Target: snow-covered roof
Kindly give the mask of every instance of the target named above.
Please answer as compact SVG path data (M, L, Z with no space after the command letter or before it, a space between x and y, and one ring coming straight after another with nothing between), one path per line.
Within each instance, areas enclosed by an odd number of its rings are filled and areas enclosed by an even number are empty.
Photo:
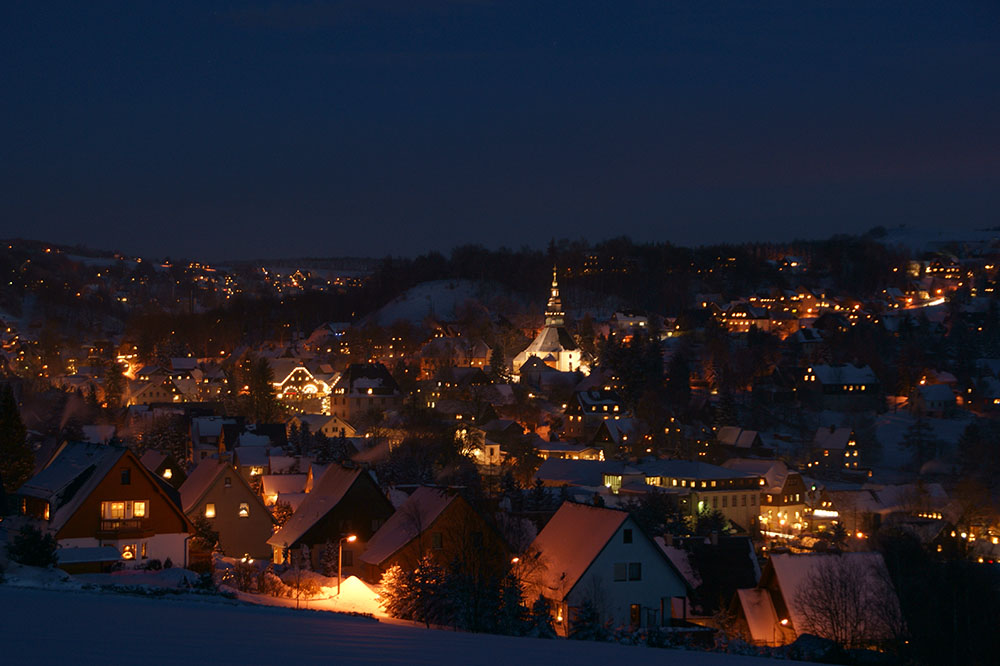
M521 354L542 357L550 353L556 353L576 350L578 346L574 339L564 327L546 326Z
M269 544L276 547L292 546L318 521L336 506L363 472L361 469L348 469L338 465L330 465L314 485L301 505L283 527L268 540Z
M800 601L800 593L809 585L811 580L822 568L837 565L842 562L848 565L851 571L857 572L857 583L875 585L888 577L882 557L878 552L852 552L839 554L811 554L805 555L783 554L773 554L770 560L783 598L793 625L798 633L802 632L807 624Z
M544 568L540 575L542 584L551 591L553 598L562 599L566 597L610 540L629 518L628 512L580 504L565 501L533 542L531 548L539 552Z
M434 488L420 487L399 507L372 537L365 552L361 558L364 562L375 565L381 564L417 536L431 527L440 514L459 496Z
M268 466L271 474L281 474L289 472L295 468L299 463L299 459L293 456L277 455L272 454L268 456Z
M813 372L821 384L830 385L870 385L877 384L878 380L873 370L868 366L857 367L849 364L841 365L821 365L813 366Z
M826 449L846 449L854 431L849 427L834 428L828 427L821 427L816 430L813 442L813 446Z
M617 474L621 475L638 474L637 470L619 461L575 460L565 460L550 458L543 462L535 474L535 478L551 484L560 485L565 484L591 487L604 486L604 474Z
M697 589L702 583L702 579L693 566L690 558L691 554L684 549L673 546L667 546L664 537L658 536L653 538L656 544L667 557L682 576L691 589Z
M186 514L193 510L214 482L222 472L228 471L234 476L238 476L235 470L226 462L217 459L207 458L200 463L187 477L179 489L183 509Z
M648 477L662 477L694 479L698 480L748 478L757 475L701 462L696 462L680 460L670 460L662 459L641 463L635 466Z
M52 530L58 531L128 450L127 448L82 442L66 442L57 451L45 468L25 483L17 492L23 495L40 498L49 502L51 511L49 525Z
M926 402L934 402L955 403L955 395L950 386L946 384L932 384L918 387L918 391L922 399Z
M737 590L738 597L746 618L753 641L757 643L769 644L777 642L778 636L776 628L781 626L774 607L771 595L767 589L754 588Z
M155 472L160 465L166 460L167 454L154 450L147 450L140 459L140 461L146 469Z
M262 492L265 497L269 497L273 495L292 493L304 493L305 486L309 475L304 474L271 474L262 476Z
M726 461L722 466L729 469L760 477L765 479L767 491L780 492L790 472L786 464L779 460L755 459L735 458Z
M271 439L265 435L261 435L249 432L242 432L239 436L236 446L241 447L266 447L271 445Z

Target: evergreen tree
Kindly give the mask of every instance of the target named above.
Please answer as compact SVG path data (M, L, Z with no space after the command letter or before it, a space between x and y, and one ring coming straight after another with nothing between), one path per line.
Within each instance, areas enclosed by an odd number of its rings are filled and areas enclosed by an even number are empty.
M608 639L608 631L601 621L599 612L592 599L586 598L579 608L575 609L569 633L569 639L580 640L603 641Z
M338 575L339 555L339 547L334 545L328 538L324 546L320 561L320 570L323 575L328 577L332 577Z
M26 429L21 419L18 407L14 398L13 392L9 386L4 386L0 398L0 479L2 479L5 491L9 493L14 491L30 478L33 472L35 463L34 456L26 441Z
M108 409L116 410L120 407L122 398L125 388L125 381L120 364L114 360L110 360L106 367L104 377L104 393Z
M940 446L940 442L935 435L932 426L919 414L917 419L908 427L903 436L902 445L913 451L915 461L918 467L936 456Z
M194 537L192 540L193 545L202 550L211 553L216 549L219 543L219 533L214 529L211 521L203 515L200 515L192 521L194 528Z
M501 594L501 606L497 624L498 633L507 635L520 636L526 633L530 625L530 615L524 604L524 597L520 582L513 574L508 574L504 579Z
M246 398L246 417L257 423L274 423L281 419L282 408L278 401L275 393L273 371L265 358L248 359L246 371L246 384L248 391Z
M279 500L274 505L271 510L275 523L277 529L283 526L293 514L293 508L287 503Z
M17 535L13 537L7 547L7 552L10 559L28 566L45 567L54 566L57 562L56 552L58 545L54 536L29 523L24 525Z
M404 569L398 565L394 565L385 571L381 579L381 604L389 616L402 619L414 619L417 612L417 596L415 576L415 571L408 568Z
M494 379L501 382L507 382L510 378L510 374L508 370L505 355L505 351L501 341L497 340L494 344L490 354L489 362Z
M544 596L540 595L532 605L530 613L530 626L526 634L532 637L550 639L556 637L554 626L549 603Z

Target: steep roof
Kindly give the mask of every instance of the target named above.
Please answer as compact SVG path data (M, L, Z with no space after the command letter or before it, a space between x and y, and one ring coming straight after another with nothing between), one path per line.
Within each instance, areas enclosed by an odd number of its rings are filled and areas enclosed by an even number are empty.
M847 447L853 432L852 428L846 427L837 428L827 427L820 427L817 431L814 437L813 443L816 447L828 449L843 449Z
M581 504L565 501L532 543L532 548L539 552L545 566L541 575L543 586L556 593L555 598L565 598L618 530L630 518L627 512Z
M842 562L849 565L850 569L858 573L857 583L874 585L887 579L884 561L878 552L852 552L840 554L810 554L806 555L774 554L770 560L776 578L792 622L797 632L802 632L806 622L799 599L800 593L809 585L812 578L822 569Z
M460 497L434 488L420 487L402 504L372 537L362 558L364 562L376 565L380 564L393 555L421 533L428 530L449 505Z
M227 462L212 458L207 458L200 463L188 476L179 489L182 508L186 514L194 508L207 492L213 483L223 471L228 471L234 476L239 476L236 472Z
M269 544L276 547L292 546L314 525L336 507L364 471L360 469L348 469L338 465L330 465L314 485L298 509L279 531L268 540Z
M770 593L765 588L737 589L738 598L744 612L752 638L755 642L767 644L775 643L778 637L776 627L780 626Z
M262 481L262 492L265 497L278 494L291 493L303 493L308 477L307 473L298 474L264 475L261 477Z

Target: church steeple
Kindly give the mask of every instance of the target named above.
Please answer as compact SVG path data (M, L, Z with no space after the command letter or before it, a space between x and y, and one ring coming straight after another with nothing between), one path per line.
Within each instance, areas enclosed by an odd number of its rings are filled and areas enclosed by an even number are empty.
M554 265L549 299L547 305L545 315L545 324L547 327L552 326L558 327L564 325L564 314L561 303L557 277L557 270Z

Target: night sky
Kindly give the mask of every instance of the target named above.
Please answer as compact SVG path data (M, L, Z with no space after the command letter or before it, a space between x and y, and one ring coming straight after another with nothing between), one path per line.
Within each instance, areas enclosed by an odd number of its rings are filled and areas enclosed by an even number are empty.
M684 244L817 237L884 226L972 228L1000 225L1000 5L987 1L729 2L364 0L243 3L182 2L64 3L4 0L0 12L0 234L139 253L214 259L291 256L406 255L468 243L543 247L551 237L596 240L619 235Z

